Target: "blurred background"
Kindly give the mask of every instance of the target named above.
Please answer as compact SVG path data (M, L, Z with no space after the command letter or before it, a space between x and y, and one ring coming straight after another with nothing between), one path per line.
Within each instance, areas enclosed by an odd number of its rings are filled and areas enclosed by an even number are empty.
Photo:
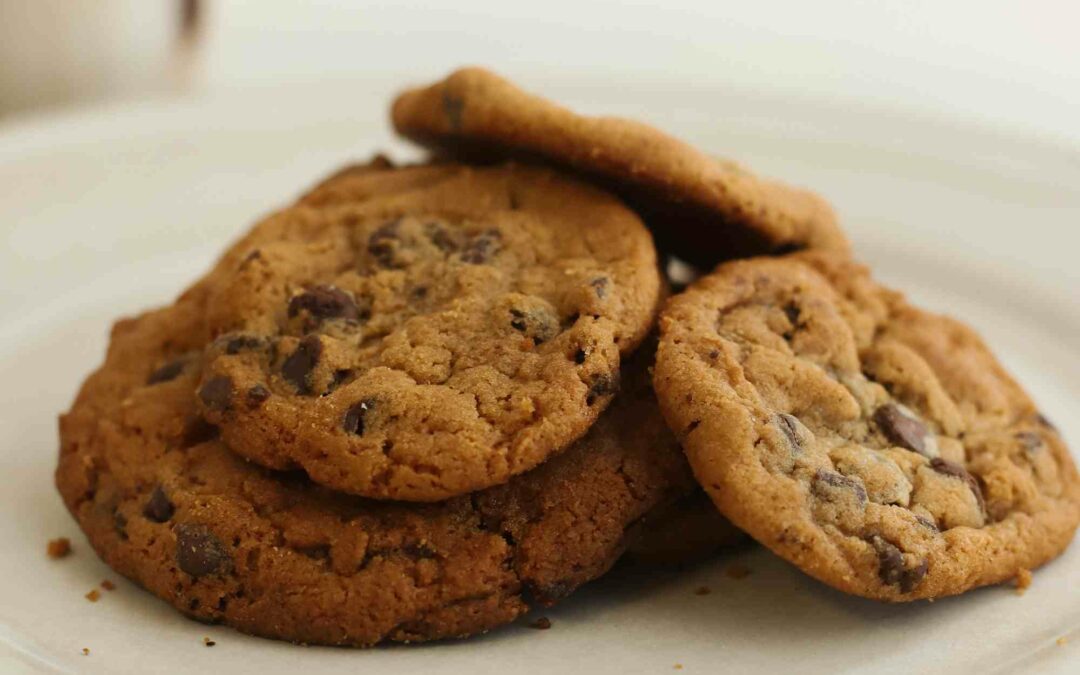
M624 1L570 0L518 3L497 0L413 1L405 0L321 0L308 2L217 0L0 0L0 128L17 118L108 101L201 95L312 82L339 82L342 87L364 80L425 81L466 63L485 64L534 85L582 76L690 88L697 86L764 89L788 96L826 98L858 105L898 105L923 114L956 116L1046 136L1080 138L1080 3L1073 0L871 2L852 0L721 2L706 0Z

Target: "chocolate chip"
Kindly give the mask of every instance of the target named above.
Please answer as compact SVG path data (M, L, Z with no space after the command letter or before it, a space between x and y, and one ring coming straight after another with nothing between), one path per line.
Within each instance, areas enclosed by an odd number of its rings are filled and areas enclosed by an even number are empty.
M343 427L346 432L358 435L363 435L365 431L365 420L367 413L374 409L376 402L372 399L366 399L351 406L346 412L343 422Z
M298 393L309 396L312 392L311 376L319 360L322 350L322 344L320 338L316 335L308 335L301 340L296 349L285 361L282 366L282 376L295 387Z
M516 330L533 339L536 344L540 344L556 336L560 330L556 317L542 308L525 311L519 309L511 308L509 312L511 317L510 326Z
M940 531L936 523L932 520L926 517L921 515L915 514L915 518L918 523L924 527L932 531L936 532Z
M916 588L925 576L928 571L928 560L923 559L919 564L912 568L907 569L903 574L900 581L900 589L902 593L910 593Z
M442 97L442 108L451 130L455 132L459 131L461 127L463 110L465 104L462 98L454 96L449 93L444 93Z
M834 489L849 491L855 495L858 502L864 505L867 501L867 494L864 487L858 480L835 472L824 470L818 470L814 476L811 488L815 495L831 501L835 494Z
M253 350L262 348L265 344L265 340L261 337L250 335L231 335L224 337L224 352L229 355L235 355L241 352Z
M171 519L176 509L165 493L162 487L159 485L155 487L143 509L143 516L156 523L163 523Z
M339 369L334 372L333 377L326 390L323 394L325 396L333 392L352 377L353 373L352 369Z
M184 357L172 361L161 366L151 373L147 380L148 385L166 382L175 379L182 372L187 361Z
M598 277L591 280L589 283L598 298L603 299L606 297L610 280L606 277Z
M803 448L800 436L799 428L801 424L797 418L791 415L785 413L777 414L776 420L777 425L788 441L793 452L802 452Z
M228 376L218 375L213 377L201 386L198 394L200 399L208 409L218 412L228 411L231 406L231 402L233 383Z
M711 360L716 360L720 355L720 351L716 349L714 349L710 351L709 355L708 355Z
M502 236L498 230L493 229L473 236L468 242L461 254L462 261L471 264L484 264L490 261L500 249Z
M882 406L876 410L873 417L875 422L885 437L894 445L908 449L928 457L933 457L936 453L927 449L927 442L930 432L924 424L910 413L898 406L890 403Z
M1043 442L1041 437L1037 433L1025 431L1015 433L1015 438L1022 444L1027 452L1034 452L1040 450L1043 446Z
M801 313L800 308L793 302L789 302L784 306L783 310L789 322L793 327L797 326Z
M980 508L980 511L985 512L985 503L981 488L977 479L963 467L957 464L941 458L933 458L930 462L931 468L938 473L964 481L975 496Z
M181 524L176 527L177 546L176 557L179 568L188 574L197 578L226 570L231 562L228 552L220 540L205 525Z
M126 516L118 510L114 510L113 515L113 526L114 530L122 540L127 540L128 536L126 531L126 527L128 523L128 520Z
M1057 433L1058 431L1057 427L1045 416L1041 413L1037 413L1036 416L1037 421L1043 426Z
M587 357L587 353L584 349L580 348L575 351L574 357L574 362L579 365L583 364Z
M603 374L595 376L586 397L586 404L591 407L597 399L615 394L619 388L619 374L610 375Z
M328 285L315 286L292 298L288 306L288 317L295 317L299 312L304 311L319 321L338 318L355 321L359 319L359 312L356 304L351 295L341 289Z
M878 535L874 535L870 541L876 550L879 558L879 577L886 585L897 585L902 593L908 593L915 589L928 572L928 562L924 560L913 568L906 568L902 552L898 547Z
M400 226L400 219L385 222L371 234L368 241L368 251L382 267L393 267L396 250L400 242L399 232Z
M425 233L432 243L443 252L450 252L455 251L460 247L457 241L448 230L437 223L429 223L425 225Z
M271 396L271 392L262 384L257 384L248 389L246 396L246 402L249 408L255 409L261 406Z
M427 296L428 292L428 288L423 286L415 287L411 292L411 297L415 300L422 300Z

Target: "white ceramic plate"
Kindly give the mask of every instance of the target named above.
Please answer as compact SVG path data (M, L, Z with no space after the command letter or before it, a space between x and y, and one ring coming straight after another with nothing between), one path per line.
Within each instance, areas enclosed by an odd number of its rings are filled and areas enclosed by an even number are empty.
M249 672L610 672L750 672L1071 670L1080 655L1080 550L1076 547L1038 573L1023 597L1003 586L933 603L887 606L834 593L758 548L737 555L753 574L737 581L724 573L733 555L677 572L620 568L549 613L554 628L541 632L514 625L477 640L361 651L291 646L189 621L99 563L52 488L57 414L68 405L80 380L100 359L111 319L170 299L257 215L284 202L338 164L393 145L383 116L392 86L355 83L345 86L247 92L196 102L103 109L0 128L0 441L0 670L122 673ZM643 90L611 83L546 86L546 90L585 109L628 114L658 122L708 149L821 191L836 203L860 253L882 279L905 289L926 307L956 314L977 326L1074 444L1080 443L1080 312L1077 221L1080 217L1080 151L887 110L860 110L739 92ZM48 538L70 536L76 553L60 562L44 557ZM119 586L92 605L82 596L106 577Z

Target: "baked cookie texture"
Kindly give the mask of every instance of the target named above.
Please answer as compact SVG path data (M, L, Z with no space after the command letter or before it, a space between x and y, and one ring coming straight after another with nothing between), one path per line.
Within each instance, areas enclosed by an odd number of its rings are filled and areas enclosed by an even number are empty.
M398 168L379 161L338 172L289 208L265 218L230 249L195 291L205 296L206 322L191 350L206 348L197 398L200 413L220 430L226 446L249 459L273 469L303 469L314 481L334 489L373 498L432 502L505 482L566 448L588 430L619 388L619 359L633 351L652 327L663 288L653 241L638 216L609 194L544 169L510 165L478 168L449 163ZM180 369L192 356L178 351L147 367Z
M646 353L627 366L624 391L586 435L557 457L505 484L435 504L376 501L331 491L298 472L273 472L232 454L220 429L206 421L192 394L215 352L200 353L217 288L204 282L185 293L174 305L116 323L104 364L85 382L71 410L60 420L61 452L55 480L65 502L104 562L192 617L227 624L249 633L306 643L370 645L383 641L415 641L474 634L513 620L534 604L549 605L607 570L638 535L653 510L676 502L697 489L677 442L662 420L648 384Z
M900 294L877 285L863 267L840 255L804 253L777 259L761 258L724 264L671 300L663 313L654 384L664 416L682 442L696 476L724 515L767 547L825 583L849 593L892 602L939 597L1010 579L1055 557L1068 545L1080 519L1080 478L1062 438L971 329L954 320L911 307Z
M465 68L432 85L404 92L393 104L392 121L398 133L442 152L476 161L510 157L539 159L583 173L619 195L644 215L663 248L694 264L710 267L725 259L811 248L846 251L849 247L830 206L816 194L756 176L734 162L712 158L687 144L646 125L631 120L583 116L521 90L509 82L482 68Z

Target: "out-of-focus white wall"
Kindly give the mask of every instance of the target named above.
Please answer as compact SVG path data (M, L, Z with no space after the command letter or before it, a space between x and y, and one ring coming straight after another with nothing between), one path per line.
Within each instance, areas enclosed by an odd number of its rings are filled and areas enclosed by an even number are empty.
M1080 3L1073 0L907 0L900 2L846 0L725 2L713 0L622 1L606 0L546 0L526 3L509 0L374 0L362 1L202 0L202 28L196 75L186 86L207 90L286 84L301 81L370 79L427 80L465 63L485 64L538 85L548 78L601 78L653 86L723 86L769 90L783 94L894 105L933 114L947 114L1080 140ZM128 24L91 22L81 34L69 29L59 40L69 50L84 39L84 54L107 48L126 55L118 41L146 40L157 33L147 7L155 4L174 17L181 0L95 0L115 16L127 12ZM0 0L0 42L7 38L3 26L13 7L68 4L85 12L86 0ZM5 63L0 86L11 78ZM138 87L114 88L128 96Z

